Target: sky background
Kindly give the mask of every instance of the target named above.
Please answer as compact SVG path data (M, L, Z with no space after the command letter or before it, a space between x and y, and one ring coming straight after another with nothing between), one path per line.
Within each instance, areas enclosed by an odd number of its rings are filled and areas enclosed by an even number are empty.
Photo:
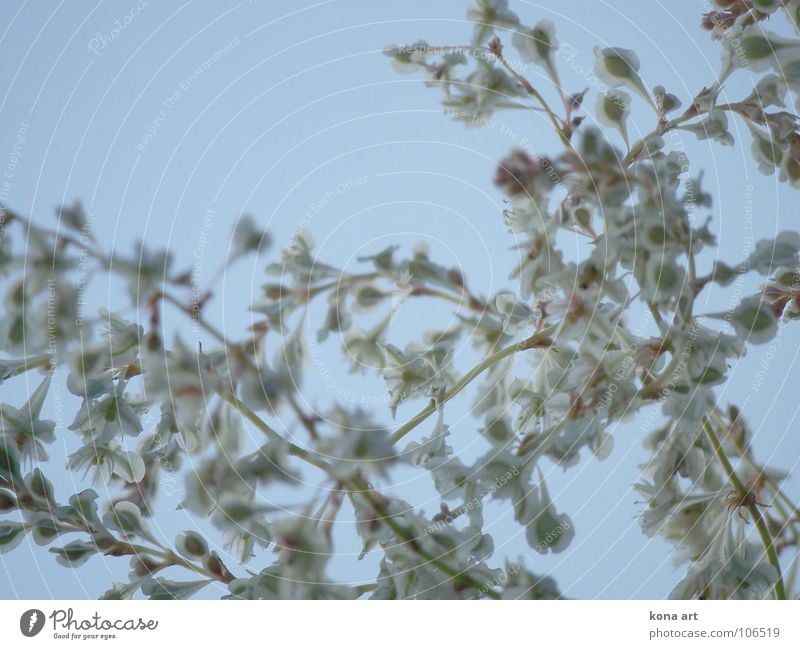
M515 285L506 278L514 265L513 240L501 222L502 198L491 182L497 161L525 138L537 152L556 154L560 148L547 123L530 111L498 114L496 129L469 129L443 115L437 90L425 87L419 75L399 76L381 52L388 42L468 43L467 0L384 2L366 0L143 3L5 2L0 75L0 169L12 174L6 204L36 222L55 225L54 207L80 198L90 215L102 247L129 256L137 239L174 250L177 268L198 267L201 278L211 279L228 252L230 230L242 213L252 214L281 246L301 224L313 234L320 258L351 271L360 268L356 258L399 243L407 254L417 241L426 241L436 262L463 269L474 292L490 295ZM618 426L614 454L603 463L587 457L568 471L545 465L552 498L575 521L577 537L566 553L534 556L507 510L487 509L486 521L497 548L493 566L504 556L533 555L529 569L554 575L565 595L582 598L662 598L683 574L672 565L667 543L644 537L635 518L640 508L632 488L645 455L639 423ZM591 85L584 75L592 66L594 45L629 47L639 54L646 85L662 84L686 103L702 88L712 84L719 68L719 48L698 25L705 3L689 0L667 2L558 0L538 3L517 0L511 5L526 25L550 17L573 57L556 57L564 85L575 92ZM694 141L688 133L670 144L683 146L716 202L708 211L720 242L719 257L732 264L741 260L745 244L746 186L752 185L753 226L757 240L798 226L797 192L760 173L750 159L748 133L742 124L731 120L734 148ZM716 390L721 402L741 404L753 430L759 459L795 471L800 451L797 356L800 328L789 326L770 355L769 346L755 347L737 364L728 385ZM57 565L52 554L27 543L0 558L0 598L96 597L128 571L127 560L96 557L75 572ZM332 397L385 400L383 380L346 375L335 336L309 365L302 394L311 407L323 407ZM246 307L258 296L266 263L277 254L277 246L256 262L244 262L224 275L206 315L234 338L244 333L252 318ZM448 308L428 303L405 306L392 327L392 341L402 346L429 328L443 328L452 316ZM376 554L356 563L357 539L342 533L330 574L344 581L366 581L376 573ZM469 417L469 397L448 404L448 423L468 455L479 424ZM180 494L161 500L157 520L165 539L198 523L175 509ZM439 507L425 475L416 474L395 488L432 515ZM101 279L91 291L93 303L133 315L119 286ZM64 454L76 446L69 420L59 422L48 473L63 473ZM39 377L33 376L2 387L2 400L20 405ZM746 72L728 82L723 100L743 98L753 86ZM630 130L632 139L654 127L652 114L636 106ZM730 295L716 290L704 293L697 309L725 309ZM55 483L62 499L80 488L65 477ZM415 402L398 410L398 423L415 413L421 404ZM323 367L334 373L336 395L326 389ZM766 365L764 386L755 390L751 377ZM800 479L794 476L786 490L800 497ZM258 570L271 561L267 553L248 567ZM378 405L376 415L389 424L388 409ZM187 332L189 323L175 316L175 328ZM459 367L468 369L472 359L466 351ZM700 272L713 261L714 253L703 258ZM221 47L227 52L203 67ZM591 122L594 93L586 101ZM757 290L755 277L742 294ZM115 19L127 26L114 35ZM211 587L202 596L223 594Z

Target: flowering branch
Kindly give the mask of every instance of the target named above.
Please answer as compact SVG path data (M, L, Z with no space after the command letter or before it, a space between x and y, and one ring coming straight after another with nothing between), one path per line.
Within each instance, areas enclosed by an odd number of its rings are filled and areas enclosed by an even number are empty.
M774 589L776 599L786 600L786 593L782 575L780 562L774 547L770 533L759 510L753 494L737 475L720 442L709 420L706 418L703 423L703 427L708 438L733 487L737 492L742 504L749 512L758 530L767 558L777 572L778 576Z

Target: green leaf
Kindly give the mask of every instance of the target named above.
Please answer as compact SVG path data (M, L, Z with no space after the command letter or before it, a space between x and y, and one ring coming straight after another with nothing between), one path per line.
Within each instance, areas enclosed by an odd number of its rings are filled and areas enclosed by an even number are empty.
M365 285L358 288L355 294L355 301L358 306L364 309L369 309L376 306L389 296L384 292L372 285Z
M0 490L0 512L4 513L15 510L17 507L17 502L12 493L8 492L4 490Z
M624 85L635 91L646 100L649 104L655 108L653 101L638 74L640 64L636 53L631 50L615 47L603 48L595 47L595 65L594 69L599 78L613 87Z
M122 501L115 504L114 508L110 514L110 520L114 527L121 531L129 533L137 533L141 528L142 524L141 513L138 507L134 504L126 501Z
M49 551L58 555L57 559L58 563L67 567L77 567L87 562L91 556L97 552L97 548L93 542L76 540L71 542L60 548L51 548Z
M199 533L192 531L185 531L176 537L175 545L178 552L188 559L193 559L203 557L208 553L208 545L205 539Z
M0 445L0 486L9 487L13 487L22 483L22 478L20 472L20 468L17 450L13 444L7 436L3 435Z
M741 338L754 344L761 344L773 339L777 332L777 318L768 306L762 303L758 295L743 299L741 303L734 311L731 322Z
M26 477L26 482L31 492L48 503L55 503L55 498L52 483L47 479L39 468L35 468L33 472Z
M25 527L20 523L9 521L0 521L0 554L8 552L17 547L22 541L25 535Z
M139 482L144 478L145 468L143 460L136 452L130 451L115 450L108 453L108 457L111 458L113 465L112 472L127 482L134 484Z
M737 268L733 268L722 262L715 261L712 276L713 281L717 282L722 286L727 286L733 282L741 273Z
M178 600L187 599L213 581L209 579L187 582L179 582L163 578L152 577L144 581L142 585L142 592L151 600Z

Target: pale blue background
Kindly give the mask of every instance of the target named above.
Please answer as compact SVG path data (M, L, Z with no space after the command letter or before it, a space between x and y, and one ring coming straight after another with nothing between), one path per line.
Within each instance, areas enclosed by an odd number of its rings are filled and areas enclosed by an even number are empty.
M488 294L513 285L505 279L513 265L512 241L500 221L501 197L491 184L495 163L525 136L542 153L559 151L547 124L531 112L498 115L511 131L467 129L441 115L438 91L425 88L420 78L398 76L380 51L389 42L466 43L471 32L464 19L467 0L383 1L365 0L150 3L97 55L87 47L97 32L106 36L137 2L3 2L2 65L0 69L0 166L10 159L20 126L29 125L7 204L41 223L55 224L53 206L82 198L103 246L129 254L135 238L173 247L178 267L189 268L199 259L201 277L210 278L226 254L230 228L240 214L250 212L283 244L302 222L313 232L323 259L354 270L356 256L426 239L439 262L463 267L475 291ZM568 597L659 598L666 595L682 573L671 566L667 543L643 538L635 518L639 507L631 488L644 455L637 423L618 429L614 454L604 464L588 458L565 474L547 465L547 479L558 506L573 517L578 535L570 550L558 556L534 556L507 511L488 509L487 520L501 556L524 554L535 571L552 573ZM560 41L580 50L572 65L591 69L595 44L634 48L642 61L642 75L650 87L660 82L685 101L716 78L719 49L698 26L705 3L688 0L669 2L559 0L511 3L526 24L547 16L556 23ZM749 135L732 121L736 150L682 138L696 169L706 169L705 186L717 199L711 211L725 261L738 262L744 243L744 186L752 183L756 239L799 225L797 193L759 173L749 158ZM768 348L755 348L738 364L721 400L743 402L762 457L791 472L800 453L796 362L798 329L787 328L761 390L751 391L752 377L761 366ZM52 554L26 544L0 559L0 596L8 598L95 597L127 573L127 560L95 558L74 573L57 565ZM250 322L246 308L264 281L265 259L241 264L226 279L209 308L209 317L236 338ZM382 399L385 390L379 377L365 382L344 374L335 336L309 367L304 392L312 406L329 403L319 367L328 367L342 391ZM403 343L447 322L449 309L416 303L402 309L392 337ZM144 153L136 150L166 100L216 51L233 41L231 51L202 73L167 111ZM477 437L477 423L468 418L468 398L459 398L448 406L448 419L460 446ZM367 581L376 571L374 554L359 565L349 555L334 560L330 574L342 580ZM432 514L438 507L426 478L413 473L413 481L396 488ZM180 497L160 501L162 532L167 538L194 524L173 510ZM363 175L367 182L342 194L308 219L309 207L339 185ZM57 471L74 437L60 420L50 472ZM125 305L118 286L99 283L92 293L95 304ZM577 91L589 84L559 59L566 87ZM19 405L32 385L3 386L3 398ZM631 134L652 129L653 115L637 108ZM729 82L730 99L739 99L749 90L746 73ZM337 550L345 554L359 551L352 534L341 534ZM418 403L399 409L398 422L415 413ZM201 222L211 208L214 229L204 233ZM728 298L721 294L707 310L727 308ZM80 486L57 484L62 499ZM794 477L787 490L800 497L800 479ZM249 566L258 570L270 560L267 554ZM466 369L474 359L466 352L459 366ZM210 237L209 249L202 251L202 236ZM590 117L595 95L587 98Z

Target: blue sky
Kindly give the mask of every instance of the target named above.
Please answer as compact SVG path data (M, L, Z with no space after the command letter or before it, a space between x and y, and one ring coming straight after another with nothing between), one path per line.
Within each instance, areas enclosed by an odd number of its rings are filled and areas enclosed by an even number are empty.
M321 258L352 271L358 258L397 242L406 248L425 240L439 263L463 268L474 291L489 295L514 284L506 279L514 264L512 241L500 219L503 201L491 182L496 162L525 137L541 153L558 152L558 143L545 122L532 112L497 115L504 129L468 129L443 115L436 90L426 88L418 76L399 76L380 52L388 42L466 43L470 37L466 0L386 2L363 0L156 3L130 0L116 3L6 2L3 9L8 21L0 38L5 60L0 72L0 165L7 170L14 160L6 204L40 223L55 224L54 206L80 198L92 216L97 237L106 249L129 255L135 239L173 248L178 268L197 267L201 277L210 279L226 256L230 229L241 214L250 213L282 245L301 224L313 233ZM664 597L678 578L663 541L645 539L634 518L639 508L631 488L644 455L636 423L619 428L615 452L604 464L588 458L567 473L551 467L547 476L553 498L575 521L578 536L571 549L557 557L535 558L533 570L552 573L570 597ZM685 102L716 79L720 49L698 25L704 2L561 1L511 3L524 23L550 17L573 56L556 58L566 87L576 91L586 88L595 45L628 47L638 52L647 85L662 84ZM756 240L797 227L798 201L792 190L761 174L749 159L749 136L741 124L732 121L733 149L681 137L694 169L705 169L704 187L715 196L713 228L720 238L720 259L737 263L748 234L742 224L751 209ZM765 363L766 347L755 348L737 364L729 385L717 391L721 401L743 402L762 459L792 471L800 454L796 361L800 332L788 326L768 363L765 386L754 392L750 379ZM127 572L127 561L95 558L73 575L42 550L24 545L0 559L0 597L95 597ZM266 258L236 266L218 287L207 315L233 337L244 332L252 317L246 309L265 280ZM311 406L330 402L321 367L340 368L338 344L325 344L309 369L303 394ZM401 344L452 316L446 307L403 310L392 330ZM523 535L500 509L486 513L500 556L528 553ZM336 372L338 395L356 394L380 400L386 392L379 376L368 381ZM461 440L478 435L465 398L449 406ZM99 282L90 294L98 306L126 307L126 298L115 284ZM368 579L376 563L335 560L333 574L342 579ZM168 500L161 504L166 537L193 525ZM735 76L724 89L731 99L741 99L753 85L747 74ZM652 130L652 114L635 108L631 134ZM23 401L29 385L3 386L3 399ZM64 421L50 462L57 471L60 445L71 449ZM438 509L427 486L411 483L429 511ZM711 292L708 311L727 305L727 296ZM341 552L357 552L356 540L343 534ZM417 411L415 403L398 411L399 422ZM792 478L788 491L800 495L800 479ZM65 498L71 487L66 480L57 486Z

